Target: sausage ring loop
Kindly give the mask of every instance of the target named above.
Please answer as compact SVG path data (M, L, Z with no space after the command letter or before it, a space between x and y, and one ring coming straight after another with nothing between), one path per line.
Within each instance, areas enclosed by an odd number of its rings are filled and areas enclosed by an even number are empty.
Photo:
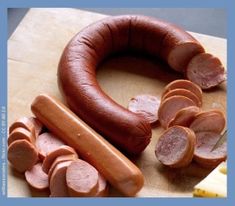
M151 128L149 123L144 119L122 107L118 104L102 91L96 79L96 68L101 62L111 54L128 50L139 51L144 52L150 55L160 57L170 65L172 69L182 72L192 57L199 53L204 52L204 50L200 43L189 34L183 30L170 23L144 16L133 16L126 15L122 16L109 17L101 20L85 28L76 35L68 44L64 50L58 68L58 83L60 90L71 109L88 124L103 135L109 140L123 150L130 154L138 154L143 151L150 142L151 134Z

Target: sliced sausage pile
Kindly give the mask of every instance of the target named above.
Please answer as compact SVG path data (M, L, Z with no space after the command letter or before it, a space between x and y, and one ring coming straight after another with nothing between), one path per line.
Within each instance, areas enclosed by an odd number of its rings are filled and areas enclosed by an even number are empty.
M67 145L55 135L49 132L45 132L43 124L37 119L33 117L23 117L14 122L9 128L8 149L8 160L17 171L25 174L25 179L30 186L38 190L45 190L49 188L50 192L50 197L103 197L108 195L108 183L100 173L91 165L85 161L78 158L77 152L71 147Z
M162 96L162 100L158 112L158 118L160 123L166 130L160 137L157 143L155 151L156 156L161 163L170 167L175 168L184 167L190 164L192 159L203 167L216 167L221 162L225 160L227 156L226 142L217 146L217 143L220 139L223 131L225 127L226 121L224 114L219 110L201 111L202 101L202 91L197 85L187 80L175 80L166 86Z

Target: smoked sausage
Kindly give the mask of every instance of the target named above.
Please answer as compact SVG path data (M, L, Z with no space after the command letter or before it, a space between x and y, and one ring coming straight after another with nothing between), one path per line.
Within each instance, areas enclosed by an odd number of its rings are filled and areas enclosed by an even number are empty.
M74 112L93 128L97 131L105 136L110 141L129 154L138 154L142 152L150 142L151 134L151 128L149 124L146 120L122 107L102 91L96 79L96 68L105 58L112 54L127 50L141 51L149 54L155 57L159 57L166 61L173 69L184 72L189 61L194 55L204 52L204 49L198 41L182 29L174 25L164 21L142 16L135 16L125 15L121 16L109 17L101 20L85 28L76 35L67 45L61 57L58 69L58 84L61 92L70 108Z

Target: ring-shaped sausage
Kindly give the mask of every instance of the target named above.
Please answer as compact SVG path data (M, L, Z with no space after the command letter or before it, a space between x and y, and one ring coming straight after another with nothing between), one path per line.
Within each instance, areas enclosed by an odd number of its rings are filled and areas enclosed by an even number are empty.
M143 16L133 16L125 15L105 18L85 28L81 31L69 42L62 55L58 69L58 82L60 90L65 98L66 102L73 111L93 128L102 134L113 143L130 154L137 154L143 151L150 142L151 134L151 128L149 124L146 120L131 112L117 103L106 94L100 87L96 79L96 68L101 62L111 54L128 50L140 51L156 57L160 57L164 60L175 70L183 72L191 58L197 54L205 51L198 41L186 32L173 24L152 18Z

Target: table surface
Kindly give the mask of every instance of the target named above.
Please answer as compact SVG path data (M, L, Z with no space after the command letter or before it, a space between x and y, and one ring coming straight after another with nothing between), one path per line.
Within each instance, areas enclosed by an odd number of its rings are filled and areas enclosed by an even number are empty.
M65 46L71 38L80 30L87 25L105 17L105 15L74 9L30 9L30 10L19 25L8 41L8 124L10 124L16 119L22 116L31 116L30 105L33 99L40 93L47 93L57 97L63 101L60 93L57 87L57 65L62 52ZM167 83L179 77L177 74L169 70L164 70L164 66L154 59L148 59L131 55L129 56L121 56L113 58L103 63L99 68L97 72L97 77L102 89L116 101L120 104L126 107L130 98L138 94L145 93L159 96ZM144 152L135 162L144 174L145 178L145 184L143 189L136 195L142 197L157 197L192 196L192 190L194 185L207 175L211 171L201 168L193 162L189 167L183 169L173 170L162 166L157 160L154 154L154 148L159 136L164 130L159 126L154 128L151 142ZM49 192L38 192L29 187L24 179L24 175L16 172L9 165L8 174L8 196L15 197L40 196L47 196ZM190 33L194 36L203 44L207 51L219 57L226 68L226 39L194 33ZM216 89L211 90L203 94L203 109L219 108L226 113L226 82ZM111 188L111 196L121 196L118 192Z

